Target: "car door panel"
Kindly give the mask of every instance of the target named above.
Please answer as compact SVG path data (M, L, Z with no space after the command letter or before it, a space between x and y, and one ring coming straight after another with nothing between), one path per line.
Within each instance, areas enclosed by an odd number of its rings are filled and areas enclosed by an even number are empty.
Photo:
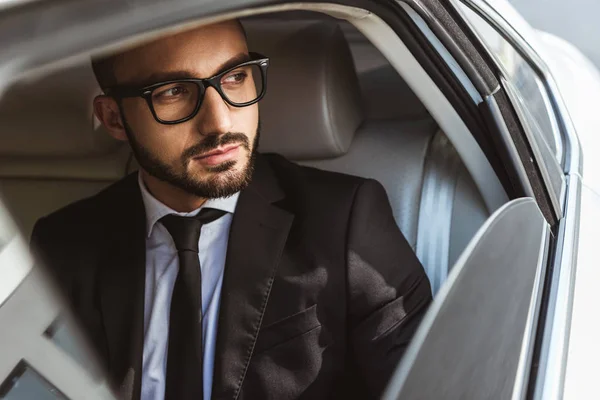
M469 244L458 260L423 321L404 359L390 382L384 399L422 399L511 398L514 393L522 393L527 383L532 344L539 306L539 294L545 269L550 229L532 198L521 198L509 202L490 217Z

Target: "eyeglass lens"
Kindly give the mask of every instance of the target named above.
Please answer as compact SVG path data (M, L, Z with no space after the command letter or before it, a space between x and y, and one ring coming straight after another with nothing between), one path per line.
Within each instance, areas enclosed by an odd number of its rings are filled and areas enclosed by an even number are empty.
M152 93L152 104L157 117L161 120L171 122L186 118L192 115L197 105L198 101L202 101L200 87L195 82L175 82L177 83L166 84L155 89ZM248 65L233 70L222 76L219 82L220 87L223 94L229 102L235 105L239 105L253 101L259 97L263 90L263 80L260 67L257 65Z

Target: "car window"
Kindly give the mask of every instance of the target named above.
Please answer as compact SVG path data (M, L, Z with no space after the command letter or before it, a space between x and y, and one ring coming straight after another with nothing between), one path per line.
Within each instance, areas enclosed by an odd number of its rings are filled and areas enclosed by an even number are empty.
M459 7L476 32L502 72L506 89L519 113L520 120L531 132L537 145L543 153L550 152L561 164L563 150L561 138L557 122L546 90L541 79L532 67L498 31L468 7L461 3Z
M25 362L20 362L16 367L0 386L0 399L10 400L36 399L41 400L68 400L61 392L45 379Z
M45 332L44 336L50 340L63 351L73 358L79 365L86 369L93 365L93 361L90 355L90 352L86 350L86 346L83 342L81 337L75 335L72 321L67 322L64 318L60 317L55 320ZM96 371L89 371L93 373Z

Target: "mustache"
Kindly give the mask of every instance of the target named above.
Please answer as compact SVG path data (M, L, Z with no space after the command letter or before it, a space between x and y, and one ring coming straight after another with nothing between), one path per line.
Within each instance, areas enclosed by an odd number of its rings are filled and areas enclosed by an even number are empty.
M182 158L185 161L219 148L219 147L231 144L237 143L249 151L251 150L249 140L245 134L238 132L230 132L220 135L211 135L201 142L192 146L184 151Z

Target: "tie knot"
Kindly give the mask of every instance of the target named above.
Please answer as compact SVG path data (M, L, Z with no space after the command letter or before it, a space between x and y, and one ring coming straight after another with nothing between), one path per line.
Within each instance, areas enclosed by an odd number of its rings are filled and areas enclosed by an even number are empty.
M219 218L225 214L225 211L209 208L204 208L196 216L190 217L184 217L172 214L164 216L160 221L165 226L172 238L178 251L191 251L198 252L198 243L202 225L207 224Z

